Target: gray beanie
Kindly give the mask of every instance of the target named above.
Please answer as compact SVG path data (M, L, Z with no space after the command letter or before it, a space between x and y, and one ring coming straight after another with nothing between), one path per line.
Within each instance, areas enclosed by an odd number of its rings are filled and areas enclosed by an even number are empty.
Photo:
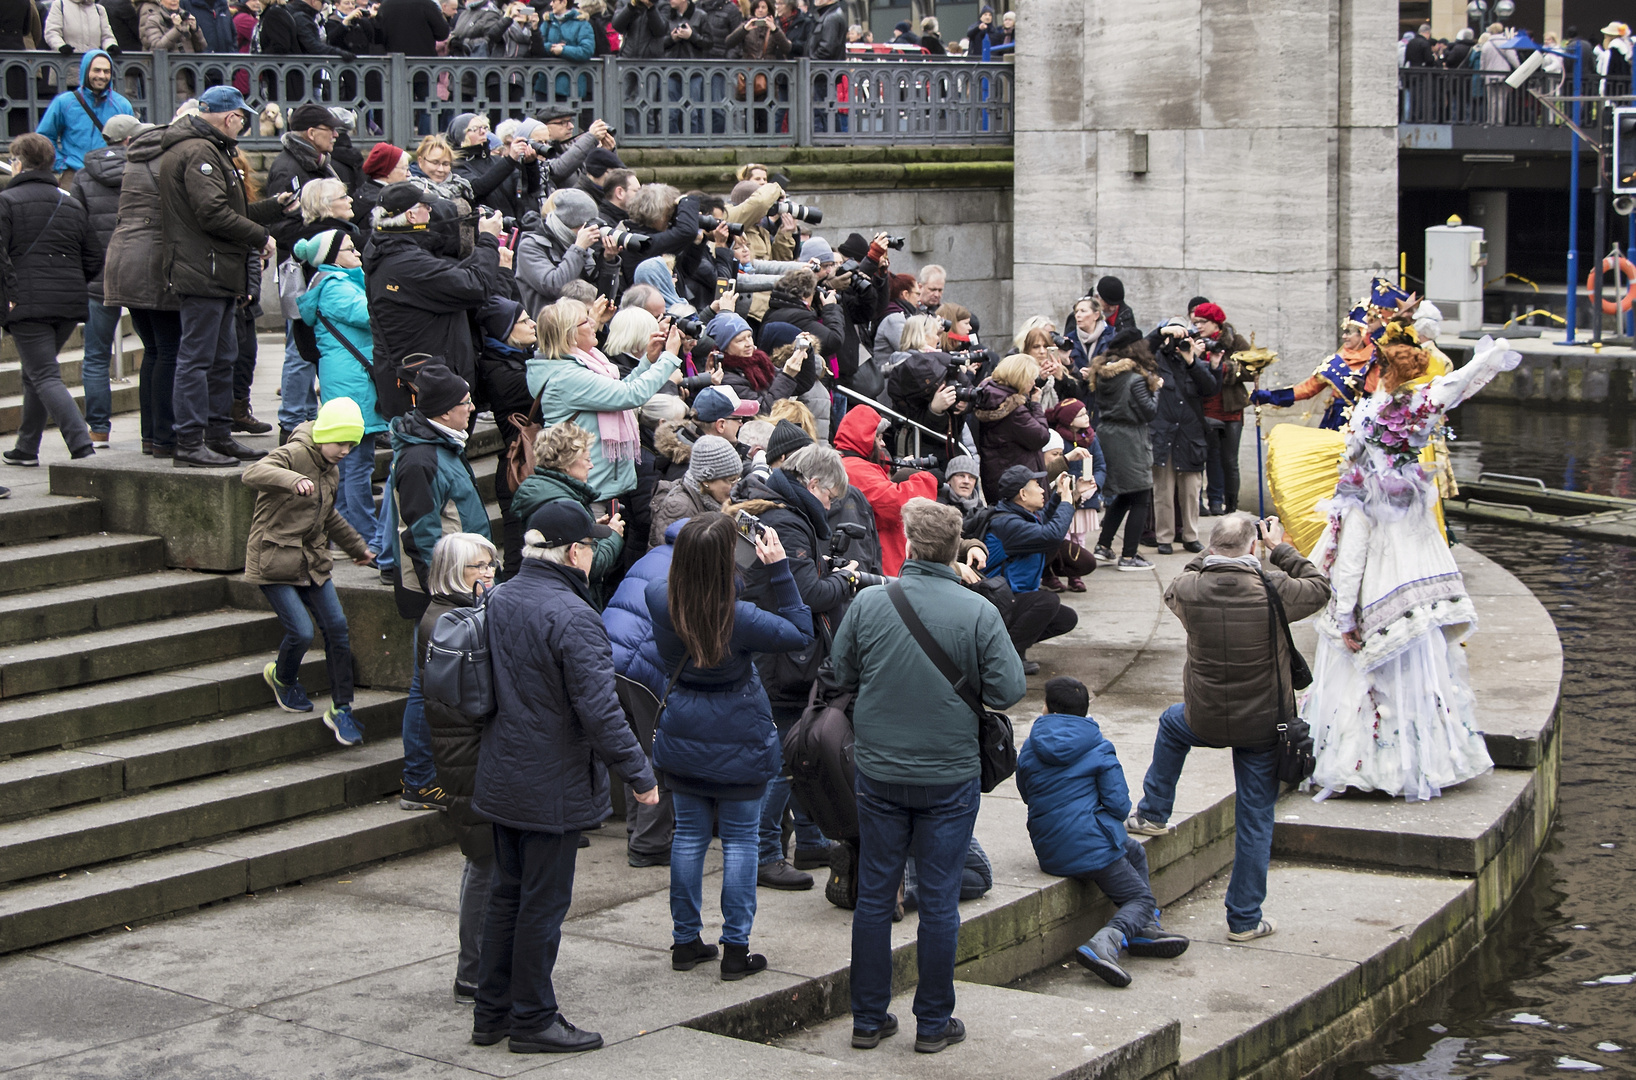
M738 479L742 472L742 461L732 444L722 437L714 435L706 435L699 438L693 445L686 474L699 483L722 479Z
M556 192L552 197L553 214L569 229L577 231L598 215L596 202L587 194L575 188L564 188Z
M944 470L945 481L958 473L962 473L976 477L980 477L979 463L975 458L969 455L960 455L950 459Z

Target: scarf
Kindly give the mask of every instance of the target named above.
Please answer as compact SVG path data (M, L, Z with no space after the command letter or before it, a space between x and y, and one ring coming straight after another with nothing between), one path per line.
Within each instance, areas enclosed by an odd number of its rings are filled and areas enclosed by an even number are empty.
M1366 365L1373 356L1374 352L1374 344L1366 339L1363 345L1355 349L1348 349L1343 347L1337 351L1347 365L1355 370Z
M1255 554L1250 553L1237 557L1228 557L1215 554L1207 554L1203 563L1203 569L1213 569L1218 567L1243 566L1253 569L1259 570L1261 566L1261 561Z
M633 276L634 282L651 286L659 291L664 299L666 312L679 307L691 307L676 293L675 284L670 271L661 258L655 257L639 262Z
M452 441L456 442L463 451L468 439L468 432L462 429L452 429L427 418L427 423L433 428Z
M622 461L636 461L640 455L640 437L634 410L626 410L596 413L601 451L605 461L612 464ZM587 370L615 381L621 381L617 367L594 347L589 352L576 349L571 353Z
M771 384L775 376L775 369L767 354L759 349L754 349L749 357L736 357L723 352L721 362L724 368L741 373L755 392L765 391Z

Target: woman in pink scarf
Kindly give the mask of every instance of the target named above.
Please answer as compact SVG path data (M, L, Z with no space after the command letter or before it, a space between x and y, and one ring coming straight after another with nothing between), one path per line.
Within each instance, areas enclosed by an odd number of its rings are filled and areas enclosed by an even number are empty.
M662 328L650 337L646 356L629 375L621 379L617 367L596 348L597 329L613 314L613 305L599 296L593 308L573 299L563 299L541 309L537 320L540 339L539 355L527 363L528 388L538 398L541 421L546 427L570 420L597 438L590 451L592 466L588 482L602 500L623 496L637 488L636 463L641 453L636 412L669 378L678 381L680 334L673 328Z

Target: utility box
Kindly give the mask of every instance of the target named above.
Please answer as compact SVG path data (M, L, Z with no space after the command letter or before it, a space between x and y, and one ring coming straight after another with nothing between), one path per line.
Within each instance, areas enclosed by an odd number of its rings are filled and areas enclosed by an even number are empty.
M1444 330L1455 331L1480 328L1482 319L1482 305L1487 257L1485 234L1483 228L1463 225L1456 216L1445 225L1425 229L1425 254L1424 297L1438 306L1445 314Z

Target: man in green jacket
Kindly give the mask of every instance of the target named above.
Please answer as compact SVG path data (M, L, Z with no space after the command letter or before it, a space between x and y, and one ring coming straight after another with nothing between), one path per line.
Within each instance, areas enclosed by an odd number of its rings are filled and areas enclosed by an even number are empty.
M853 919L851 986L854 1047L866 1050L897 1031L897 1018L886 1012L892 984L891 928L898 888L911 847L916 855L919 913L916 1051L931 1054L965 1038L964 1024L952 1017L960 882L980 800L978 718L909 633L883 586L859 593L836 632L830 660L839 686L857 691L854 707L856 784L860 837L857 903ZM937 644L978 689L985 706L1003 710L1027 692L1022 665L998 611L980 595L963 587L954 566L961 538L961 515L952 508L916 497L902 511L908 548L900 579L904 595Z

